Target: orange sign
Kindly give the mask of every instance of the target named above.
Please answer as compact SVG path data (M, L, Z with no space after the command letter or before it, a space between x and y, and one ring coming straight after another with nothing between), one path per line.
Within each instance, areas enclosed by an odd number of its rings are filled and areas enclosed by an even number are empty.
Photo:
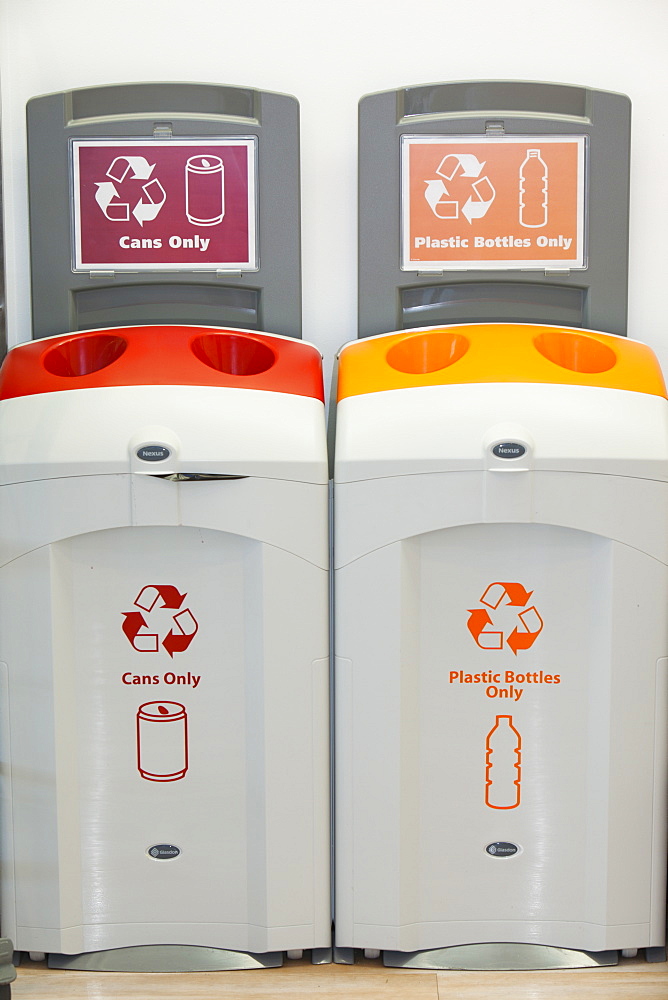
M586 268L584 241L585 193L585 137L476 137L402 136L402 268L408 270L477 269Z

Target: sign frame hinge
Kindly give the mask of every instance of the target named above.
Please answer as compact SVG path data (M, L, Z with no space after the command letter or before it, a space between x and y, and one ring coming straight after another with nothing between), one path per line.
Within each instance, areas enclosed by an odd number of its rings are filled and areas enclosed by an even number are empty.
M169 139L173 138L173 123L166 121L162 122L157 120L153 125L153 139Z

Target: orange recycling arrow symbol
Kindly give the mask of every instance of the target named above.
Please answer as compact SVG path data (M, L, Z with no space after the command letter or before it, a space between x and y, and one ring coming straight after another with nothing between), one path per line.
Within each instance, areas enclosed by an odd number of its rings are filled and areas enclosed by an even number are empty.
M530 649L543 628L543 621L535 606L526 607L533 593L517 582L494 582L488 586L480 599L480 603L486 607L468 609L469 616L467 626L477 645L482 649L501 649L508 646L516 657L518 650ZM496 611L502 608L515 608L519 609L510 626L506 625L506 633L495 621L489 610Z

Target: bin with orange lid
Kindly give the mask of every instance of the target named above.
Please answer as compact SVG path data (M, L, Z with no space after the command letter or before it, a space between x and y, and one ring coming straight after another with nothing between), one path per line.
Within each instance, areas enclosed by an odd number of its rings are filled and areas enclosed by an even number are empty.
M43 339L12 349L0 373L0 656L5 668L8 758L3 778L13 836L4 840L2 862L15 878L4 882L3 919L19 950L48 954L52 966L169 971L279 965L285 952L326 954L330 945L328 777L328 484L321 360L314 346L288 338L207 327L147 326L98 330Z
M476 324L393 333L347 344L339 355L335 475L336 817L336 944L383 953L386 964L422 968L510 968L609 963L642 947L650 960L665 957L666 807L668 724L668 402L659 363L646 345L591 331L525 324Z

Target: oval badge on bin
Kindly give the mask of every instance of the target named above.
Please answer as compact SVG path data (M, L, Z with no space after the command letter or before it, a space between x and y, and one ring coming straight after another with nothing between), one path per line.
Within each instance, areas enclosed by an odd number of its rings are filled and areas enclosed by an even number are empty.
M489 855L496 858L506 858L516 855L519 851L518 845L510 842L495 842L488 845L485 849L488 854Z
M140 460L151 462L156 462L165 460L169 458L171 453L170 449L162 445L144 445L137 449L136 454Z
M150 847L147 852L152 859L159 860L171 860L179 856L181 852L177 846L169 844L157 844Z
M492 450L495 456L502 459L516 459L522 457L526 452L526 447L518 442L503 442L494 446Z

